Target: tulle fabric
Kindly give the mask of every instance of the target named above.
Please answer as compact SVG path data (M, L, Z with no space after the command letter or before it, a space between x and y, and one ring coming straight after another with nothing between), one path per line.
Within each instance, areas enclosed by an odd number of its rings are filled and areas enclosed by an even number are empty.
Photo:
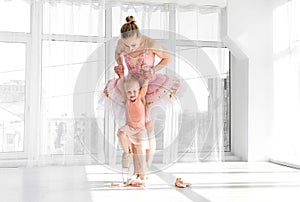
M183 90L183 81L176 77L165 74L156 73L149 81L148 85L148 89L146 95L146 122L151 121L153 116L155 116L155 109L164 109L165 105L171 104L173 102L178 99L179 95L183 93L179 93ZM106 102L106 107L110 107L113 112L114 116L119 117L124 117L125 111L125 102L124 98L121 93L121 87L119 78L114 78L109 81L106 85L101 96L100 100ZM153 66L154 62L154 57L143 52L137 58L132 58L128 55L124 54L125 61L128 69L128 76L132 76L136 78L142 86L144 79L143 74L141 68L142 65L146 65ZM135 59L135 64L133 60L133 59Z

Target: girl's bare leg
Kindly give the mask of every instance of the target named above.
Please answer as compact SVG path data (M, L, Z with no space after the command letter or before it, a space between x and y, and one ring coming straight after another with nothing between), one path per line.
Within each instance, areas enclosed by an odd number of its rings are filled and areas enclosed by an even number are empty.
M156 143L153 127L152 121L150 121L145 123L149 142L149 149L146 150L146 164L148 169L150 168L154 157L154 155L156 148Z
M124 168L128 168L130 163L130 155L132 152L131 145L130 141L129 141L127 136L124 132L119 130L117 134L121 144L123 150L122 161L122 167Z

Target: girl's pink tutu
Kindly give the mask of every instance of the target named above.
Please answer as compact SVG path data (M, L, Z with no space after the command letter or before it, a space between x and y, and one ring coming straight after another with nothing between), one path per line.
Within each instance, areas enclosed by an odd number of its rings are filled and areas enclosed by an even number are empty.
M178 90L182 91L182 82L180 79L164 74L157 73L149 80L148 89L146 95L146 120L149 121L151 120L151 111L156 107L164 107L167 103L171 103L178 98ZM112 106L115 115L120 116L125 110L125 102L120 90L121 86L118 78L109 81L106 85L102 96L105 100L109 100L109 102ZM124 53L125 62L128 68L128 74L135 77L142 84L144 78L141 69L142 64L149 66L154 66L154 57L143 52L138 57L134 58Z

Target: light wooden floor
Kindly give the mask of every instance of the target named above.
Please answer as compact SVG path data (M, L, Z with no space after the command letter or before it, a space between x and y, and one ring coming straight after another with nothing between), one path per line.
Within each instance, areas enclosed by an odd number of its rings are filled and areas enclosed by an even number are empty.
M121 183L121 175L103 166L79 166L65 167L61 166L51 167L27 168L0 168L0 202L92 202L113 201L124 202L128 201L132 202L137 201L142 202L146 201L157 202L184 202L188 201L201 202L265 202L300 201L300 170L289 168L266 162L258 163L232 162L224 163L181 163L175 164L167 169L150 175L148 187L143 189L135 188L110 188L109 186L112 182L117 183ZM184 189L175 188L173 184L176 177L181 177L192 183L192 187Z

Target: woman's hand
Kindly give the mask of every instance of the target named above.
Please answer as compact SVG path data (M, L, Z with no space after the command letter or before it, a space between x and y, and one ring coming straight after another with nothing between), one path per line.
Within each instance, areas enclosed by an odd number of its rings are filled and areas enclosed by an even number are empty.
M117 65L119 66L115 66L114 69L115 73L120 77L122 76L120 75L124 75L124 66L122 65Z
M142 66L143 74L144 78L147 79L151 79L153 76L155 72L154 67L150 67L146 65L144 65Z

